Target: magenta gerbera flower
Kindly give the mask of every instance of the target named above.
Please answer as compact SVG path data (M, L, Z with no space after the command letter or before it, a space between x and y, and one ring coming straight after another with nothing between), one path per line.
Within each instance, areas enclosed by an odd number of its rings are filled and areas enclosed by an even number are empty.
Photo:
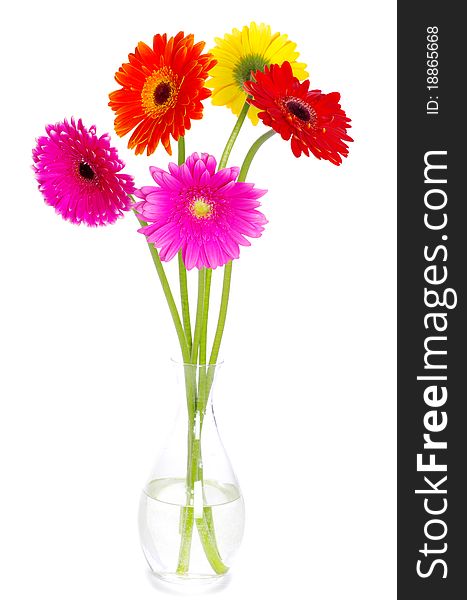
M180 166L170 162L168 172L153 166L149 169L157 186L148 186L136 191L135 195L144 200L133 206L148 225L140 229L150 243L159 248L161 261L170 261L181 248L184 263L187 269L207 267L213 269L239 257L239 245L250 246L248 238L259 238L267 221L262 213L256 209L261 205L257 200L267 192L256 188L253 184L236 181L240 170L236 167L226 168L216 172L216 161L214 157L204 153L200 155L194 153Z
M39 186L47 204L54 207L63 218L76 224L83 222L89 226L106 225L115 222L117 218L130 209L131 201L128 195L134 192L133 178L129 175L118 173L125 165L118 157L117 150L110 146L110 137L107 133L98 138L94 124L88 131L79 118L77 124L72 117L70 124L66 119L62 122L46 126L47 135L39 138L33 151L34 169Z

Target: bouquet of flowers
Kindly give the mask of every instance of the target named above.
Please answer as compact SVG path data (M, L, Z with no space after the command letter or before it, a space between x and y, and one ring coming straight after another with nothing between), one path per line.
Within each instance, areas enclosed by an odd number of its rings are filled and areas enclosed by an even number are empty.
M124 166L107 133L99 136L94 125L89 128L74 118L46 126L46 135L38 138L33 153L34 173L46 203L70 223L97 226L110 225L127 212L133 212L139 222L137 230L146 240L166 299L180 347L185 426L185 438L174 440L183 455L182 467L164 467L162 477L156 473L146 487L142 511L142 545L150 565L157 574L168 579L215 578L226 573L243 528L241 509L235 525L227 525L215 507L242 500L234 474L207 477L207 455L215 454L205 448L209 403L227 315L233 261L240 257L240 247L251 246L251 239L260 237L267 223L259 201L267 192L247 180L250 166L260 147L277 133L290 144L294 157L313 155L339 166L348 153L350 120L340 106L340 94L311 89L305 64L300 62L295 43L266 25L253 23L215 40L215 46L205 54L205 44L182 32L170 38L167 34L155 34L151 44L140 42L114 75L119 88L109 94L109 106L115 113L115 133L121 137L131 134L127 146L137 154L152 155L160 143L171 156L173 141L177 143L178 157L165 168L150 166L151 180L136 188L133 176L121 172ZM185 140L192 121L203 117L203 104L210 96L214 105L228 107L237 117L219 161L204 150L186 155ZM240 166L230 166L230 155L247 116L253 127L261 121L268 129L252 145ZM212 270L223 268L223 283L215 333L210 345L208 338ZM177 302L162 263L177 259L179 274L179 298ZM176 506L175 526L169 527L169 515L147 505L146 498ZM193 312L190 307L187 271L197 269L197 302ZM236 539L231 544L223 538Z

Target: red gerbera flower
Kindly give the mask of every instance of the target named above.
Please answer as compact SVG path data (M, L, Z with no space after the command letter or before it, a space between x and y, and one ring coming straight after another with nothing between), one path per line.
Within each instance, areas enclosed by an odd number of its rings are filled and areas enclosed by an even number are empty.
M339 105L340 93L323 94L320 90L309 90L310 80L301 82L293 76L292 69L287 61L280 66L276 64L265 68L264 72L256 71L251 81L244 83L245 90L250 96L249 103L260 109L258 116L266 124L282 135L283 140L291 140L291 147L294 155L298 157L303 153L308 156L310 150L318 159L326 159L336 165L342 164L342 157L348 156L348 147L343 141L354 141L346 134L351 122Z
M134 53L129 54L129 63L124 63L115 75L116 81L123 87L109 94L109 106L116 112L115 129L117 134L122 137L134 129L127 146L138 154L142 154L146 148L148 156L154 152L160 141L171 155L170 135L176 141L191 127L191 119L201 119L203 111L202 101L212 94L204 85L210 69L217 63L211 54L201 54L205 45L204 41L194 44L194 35L184 36L184 32L180 32L168 40L166 34L154 36L152 48L140 41Z

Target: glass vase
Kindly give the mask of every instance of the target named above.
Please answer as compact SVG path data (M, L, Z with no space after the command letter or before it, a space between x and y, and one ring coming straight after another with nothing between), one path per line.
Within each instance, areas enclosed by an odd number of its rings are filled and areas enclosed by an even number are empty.
M139 528L143 552L152 571L161 578L169 582L197 581L204 582L218 580L228 572L233 558L242 540L244 525L244 505L238 482L219 436L213 409L213 391L220 365L194 365L173 363L177 383L174 387L175 397L166 400L177 402L178 408L175 421L165 444L155 464L142 493L139 512Z

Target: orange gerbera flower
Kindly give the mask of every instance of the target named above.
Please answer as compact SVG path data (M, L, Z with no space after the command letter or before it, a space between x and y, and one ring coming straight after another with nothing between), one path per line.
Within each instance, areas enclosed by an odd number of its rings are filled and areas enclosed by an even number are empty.
M166 34L154 36L152 48L140 41L134 53L129 54L129 63L124 63L115 75L115 80L123 87L109 94L109 106L116 112L115 125L115 132L122 137L134 129L127 146L138 154L142 154L147 148L147 154L152 155L160 141L171 155L170 135L177 141L191 126L191 119L201 119L203 114L202 102L212 94L204 85L210 69L217 63L210 53L202 54L205 42L194 43L194 35L185 36L180 32L168 40Z

